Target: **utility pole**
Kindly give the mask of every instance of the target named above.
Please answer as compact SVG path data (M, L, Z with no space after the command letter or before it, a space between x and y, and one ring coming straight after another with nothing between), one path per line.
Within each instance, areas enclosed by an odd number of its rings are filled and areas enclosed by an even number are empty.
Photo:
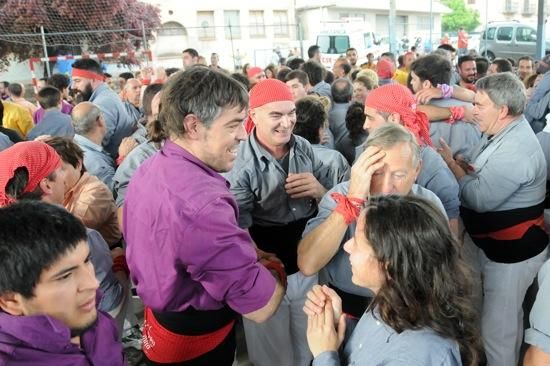
M394 53L396 56L397 54L396 37L395 29L396 9L396 1L394 0L390 0L389 5L389 19L388 23L389 27L389 34L390 52Z

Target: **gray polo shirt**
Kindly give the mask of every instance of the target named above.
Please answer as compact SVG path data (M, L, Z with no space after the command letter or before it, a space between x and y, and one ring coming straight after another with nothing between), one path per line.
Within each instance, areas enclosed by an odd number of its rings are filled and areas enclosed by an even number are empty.
M340 183L350 179L350 166L346 159L342 154L335 150L329 148L323 145L316 144L312 144L313 151L316 156L324 163L330 166L331 170L335 174L334 179L337 183Z
M37 125L28 132L27 136L27 140L30 141L42 135L58 136L72 138L74 137L75 133L71 118L69 115L63 113L58 109L50 109L46 110L41 123Z
M361 296L372 297L373 293L369 289L355 285L351 280L352 276L351 267L349 260L349 254L343 250L343 244L355 235L356 223L349 225L345 233L337 253L321 271L323 278L327 279L329 283L346 292ZM309 220L302 236L303 238L310 232L325 221L335 209L337 204L331 196L332 193L340 193L347 196L350 182L346 181L337 185L325 194L319 205L319 210L317 216ZM411 190L411 194L424 198L431 202L439 208L444 215L445 210L439 198L432 192L414 183Z
M89 101L97 105L101 110L107 126L107 132L103 140L102 144L106 151L111 157L116 158L118 154L118 148L123 138L132 135L136 128L136 122L128 114L126 109L119 96L112 90L108 88L106 84L102 84L93 91Z
M113 190L116 197L115 202L117 207L123 207L125 196L130 180L135 172L144 161L159 151L156 143L150 142L146 142L139 145L130 152L124 159L116 171L113 178Z
M8 148L13 145L13 143L9 138L9 137L2 133L0 133L0 151L2 151Z
M115 276L112 270L113 262L110 249L104 239L97 231L87 228L87 237L91 255L91 260L94 266L95 276L99 283L99 287L103 294L103 296L99 305L99 309L107 312L112 310L120 304L124 296L124 289L122 285Z
M432 121L430 124L430 134L434 147L437 148L441 147L439 140L442 137L450 147L454 155L459 154L464 155L476 146L481 139L481 134L478 125L462 121L457 121L452 124L447 123L447 121ZM441 107L462 106L471 106L471 103L463 102L452 98L450 99L440 99L431 101L430 104Z
M473 170L459 180L460 192L460 198L462 205L479 213L508 210L529 207L539 204L545 200L547 169L545 157L540 144L526 119L521 115L498 134L489 139L485 134L478 146L474 148L470 157L470 163Z
M313 360L313 366L334 366L338 365L371 366L391 365L432 366L458 366L462 365L458 342L440 336L433 330L426 327L419 329L408 329L399 333L383 322L377 314L370 311L363 315L355 327L350 337L346 339L340 356L336 351L327 351L320 354ZM352 323L348 320L347 324Z
M281 226L313 215L318 207L314 198L291 199L284 188L288 174L273 156L260 146L253 132L248 139L240 144L237 158L231 171L223 175L230 183L230 189L239 205L239 225L243 228L248 228L253 225L268 226ZM333 173L328 165L324 164L314 153L310 143L300 136L292 135L290 142L288 173L312 173L325 188L329 189L336 184Z
M111 191L113 190L113 177L115 173L115 164L113 158L104 150L102 146L96 144L84 136L76 134L73 141L84 151L84 165L89 174L94 175L108 186Z
M539 288L536 299L529 317L530 322L530 326L525 332L525 342L539 348L546 353L550 355L550 270L550 260L547 260L541 268L538 275L538 280Z

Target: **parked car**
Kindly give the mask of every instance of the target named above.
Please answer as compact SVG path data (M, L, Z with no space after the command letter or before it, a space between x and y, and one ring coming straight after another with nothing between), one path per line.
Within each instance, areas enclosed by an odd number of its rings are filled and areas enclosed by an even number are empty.
M536 59L536 51L537 33L536 28L531 25L514 21L509 22L493 22L489 23L486 30L482 32L479 42L479 50L480 54L485 55L490 61L497 57L506 58L510 58L516 60L523 56L530 56ZM546 47L547 53L550 53L550 42L546 39Z

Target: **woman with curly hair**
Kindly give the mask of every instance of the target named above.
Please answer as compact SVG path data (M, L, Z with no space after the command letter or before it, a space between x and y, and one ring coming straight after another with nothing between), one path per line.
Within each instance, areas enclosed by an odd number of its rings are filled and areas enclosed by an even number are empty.
M372 365L449 365L478 365L481 346L477 316L471 304L470 273L459 253L459 247L450 230L447 221L438 209L426 200L412 196L396 196L374 197L370 198L364 211L358 216L355 236L345 244L344 249L349 253L352 270L352 281L356 284L371 289L375 294L371 303L349 336L354 321L343 315L341 309L341 300L332 289L326 286L315 286L309 293L304 309L308 316L307 341L315 358L313 366L346 364L367 366ZM338 350L345 339L345 343L339 356Z

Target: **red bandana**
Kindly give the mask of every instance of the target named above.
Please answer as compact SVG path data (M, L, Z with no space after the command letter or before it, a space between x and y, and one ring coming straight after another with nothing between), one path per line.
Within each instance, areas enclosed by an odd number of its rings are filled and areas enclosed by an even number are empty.
M7 184L14 176L15 170L22 167L27 168L29 176L27 185L24 190L25 193L34 191L42 179L46 177L61 166L61 159L55 150L50 146L43 142L37 141L27 141L18 143L0 153L0 207L6 206L15 202L13 198L7 196L5 191Z

